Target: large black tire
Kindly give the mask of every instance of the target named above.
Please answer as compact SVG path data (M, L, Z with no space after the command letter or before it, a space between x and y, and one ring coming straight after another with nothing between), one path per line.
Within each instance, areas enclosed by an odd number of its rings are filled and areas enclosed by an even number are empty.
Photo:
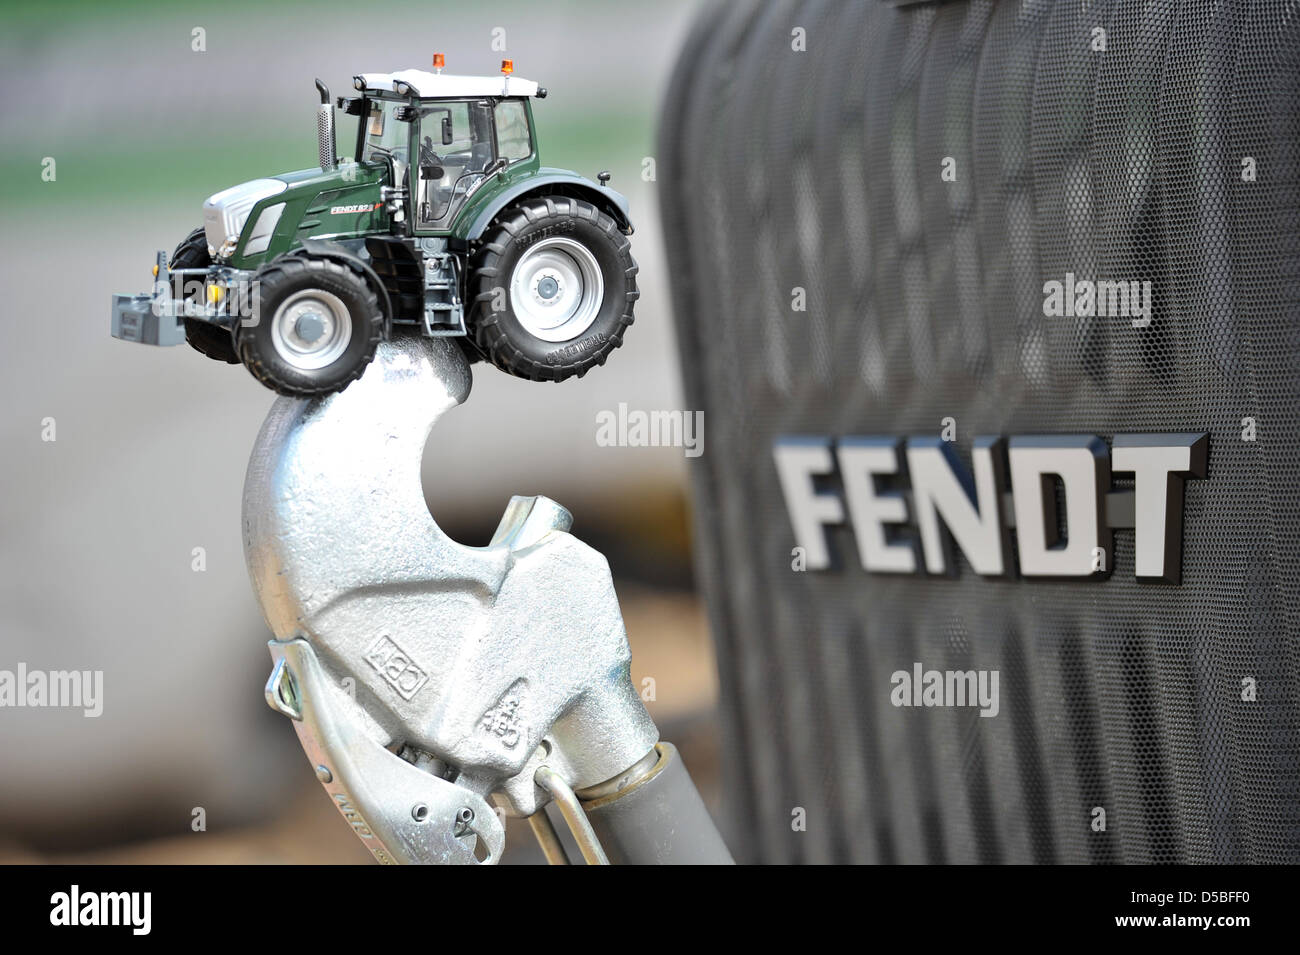
M562 381L604 364L611 351L621 346L626 328L633 323L633 306L639 295L636 280L637 269L627 240L610 217L583 200L556 196L528 198L504 211L489 227L475 255L468 283L470 304L468 330L478 351L488 360L513 375L532 380ZM557 340L546 340L529 330L528 304L515 301L517 269L540 250L566 242L576 243L590 252L589 262L598 269L602 287L599 303L589 321L576 316L573 334L565 336L564 324L547 333ZM569 246L576 253L575 269L581 269L582 250Z
M231 333L225 329L204 321L188 318L184 320L187 344L211 359L233 364L239 363ZM212 264L204 229L200 227L189 234L174 250L169 261L169 269L207 268ZM173 281L175 298L193 298L199 293L194 289L184 289L185 281L180 277L175 277Z
M384 321L377 294L360 274L332 260L304 255L289 255L276 260L258 271L244 319L236 321L234 332L239 359L257 379L283 396L308 397L338 392L362 375L383 335ZM293 316L320 321L327 330L310 343L300 336L301 326L293 320ZM310 367L314 362L325 362L318 367Z

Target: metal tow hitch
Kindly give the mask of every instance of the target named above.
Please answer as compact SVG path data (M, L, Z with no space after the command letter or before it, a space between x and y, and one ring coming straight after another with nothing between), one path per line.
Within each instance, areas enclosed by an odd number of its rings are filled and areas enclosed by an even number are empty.
M630 652L607 561L569 533L570 512L545 497L513 497L487 547L467 547L445 536L429 512L421 486L421 460L431 430L443 414L465 401L471 386L470 366L453 340L412 337L381 344L371 368L345 391L317 399L277 398L257 438L246 475L243 502L245 556L253 585L274 638L268 643L275 664L265 692L271 707L289 717L323 787L353 830L381 863L496 863L504 846L504 815L528 817L551 861L565 861L543 808L555 799L588 862L608 858L584 812L582 793L604 806L622 791L631 795L673 761L630 678Z

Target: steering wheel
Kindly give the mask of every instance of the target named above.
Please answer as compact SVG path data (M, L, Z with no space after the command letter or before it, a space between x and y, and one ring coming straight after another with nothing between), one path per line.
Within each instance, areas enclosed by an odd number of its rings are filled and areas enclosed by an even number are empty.
M431 137L425 136L420 145L420 166L442 166L443 162L433 147Z

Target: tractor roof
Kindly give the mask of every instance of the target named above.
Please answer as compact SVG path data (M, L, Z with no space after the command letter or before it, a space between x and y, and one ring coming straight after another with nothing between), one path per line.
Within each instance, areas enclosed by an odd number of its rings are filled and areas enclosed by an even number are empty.
M463 76L417 70L405 70L392 73L364 73L354 78L364 91L412 93L417 96L437 98L519 96L535 96L538 90L538 83L511 75L483 76Z

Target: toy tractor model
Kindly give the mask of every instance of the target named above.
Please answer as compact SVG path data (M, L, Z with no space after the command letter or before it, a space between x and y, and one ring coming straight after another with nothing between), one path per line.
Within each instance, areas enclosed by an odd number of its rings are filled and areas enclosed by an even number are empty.
M114 296L112 334L124 340L159 345L187 342L210 358L244 365L262 382L283 395L312 396L339 391L362 374L380 340L404 333L461 337L467 352L525 379L558 381L584 374L620 346L638 295L626 198L608 188L609 173L600 173L599 184L570 171L541 167L530 100L547 95L536 83L515 77L507 59L498 78L443 75L441 54L434 56L434 70L355 76L356 97L338 98L337 108L359 118L353 161L340 165L336 158L334 111L327 88L317 79L320 167L247 182L211 196L203 206L203 225L182 241L168 260L158 252L152 294Z

